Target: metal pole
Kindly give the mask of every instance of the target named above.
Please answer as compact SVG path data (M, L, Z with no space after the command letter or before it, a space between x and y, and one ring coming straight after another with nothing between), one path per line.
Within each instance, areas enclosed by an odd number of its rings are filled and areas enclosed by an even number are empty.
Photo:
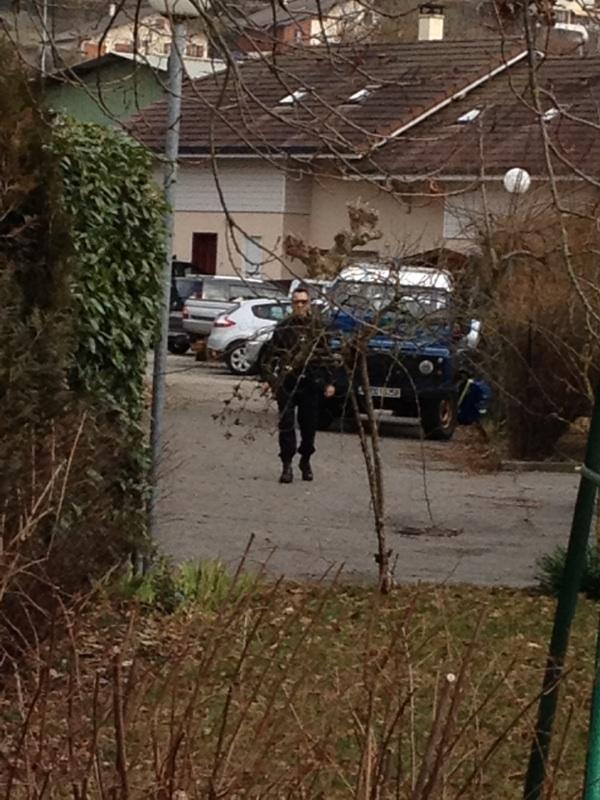
M589 534L594 512L598 474L600 470L600 387L597 387L585 457L585 466L582 470L572 523L562 584L560 589L544 677L534 741L532 745L524 792L524 800L540 800L545 780L546 768L565 657L573 618L585 565Z
M593 690L589 732L585 783L583 800L600 800L600 627L599 625L596 647L595 677Z
M42 40L40 60L40 68L41 76L45 78L47 71L47 55L49 39L48 22L48 0L43 0L42 9Z
M168 63L168 72L167 125L164 156L165 160L164 189L167 208L164 219L165 231L165 260L163 268L159 333L154 352L151 416L151 433L150 437L151 449L151 493L149 509L149 530L151 538L156 541L158 530L157 507L159 466L163 442L163 422L166 394L166 374L172 264L175 195L181 111L181 96L183 76L183 54L185 50L186 32L186 21L180 18L175 18L172 23L172 43Z

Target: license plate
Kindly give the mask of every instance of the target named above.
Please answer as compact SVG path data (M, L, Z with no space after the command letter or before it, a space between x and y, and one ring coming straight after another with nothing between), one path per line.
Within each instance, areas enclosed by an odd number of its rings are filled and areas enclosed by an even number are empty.
M381 398L401 398L401 388L385 387L371 386L370 388L371 396ZM358 393L362 395L365 393L363 387L358 387Z

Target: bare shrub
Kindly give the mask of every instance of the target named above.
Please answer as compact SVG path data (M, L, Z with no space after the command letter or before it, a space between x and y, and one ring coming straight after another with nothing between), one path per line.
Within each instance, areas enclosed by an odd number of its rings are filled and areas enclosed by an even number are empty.
M500 414L504 418L510 453L516 457L548 456L552 453L558 438L572 420L589 414L597 376L600 324L600 271L597 258L600 236L595 222L585 217L568 216L566 223L571 253L567 264L556 213L550 210L541 215L530 214L496 219L493 230L481 240L481 254L472 258L465 274L465 283L476 289L470 298L484 322L484 355L487 373L498 389Z
M0 656L16 657L44 638L52 627L55 614L60 605L74 603L112 570L118 569L131 554L142 547L144 523L137 474L123 445L125 434L113 420L73 410L51 422L45 433L33 428L20 440L27 458L22 457L21 472L14 474L13 495L4 497L0 528Z
M522 742L529 734L529 713L543 653L535 627L540 600L515 594L497 595L493 605L476 590L406 589L384 598L374 592L321 585L310 588L279 584L240 594L231 593L211 609L202 606L169 616L142 614L133 604L114 608L95 597L96 610L84 614L62 613L55 623L67 636L51 638L33 653L28 664L16 664L0 696L7 713L2 716L0 787L7 800L38 797L267 798L366 798L370 800L480 797L492 790L499 800L515 797L526 752ZM563 773L557 767L552 777L559 792L570 787L568 764ZM517 613L532 619L517 631L512 624ZM567 759L577 758L570 738L564 742ZM577 695L570 694L573 704L586 695L577 677ZM590 608L589 632L595 622Z

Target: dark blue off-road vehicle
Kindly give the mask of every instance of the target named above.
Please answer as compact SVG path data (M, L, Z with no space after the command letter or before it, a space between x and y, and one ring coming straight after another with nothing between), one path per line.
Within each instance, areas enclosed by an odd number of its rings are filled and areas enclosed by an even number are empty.
M350 412L352 405L351 391L363 412L369 396L375 408L391 410L395 415L419 418L426 438L450 440L456 427L461 402L478 387L474 382L465 380L464 354L477 344L479 325L474 321L467 330L458 328L453 303L452 277L447 271L425 267L382 266L366 264L348 268L342 272L331 288L328 324L329 346L335 362L334 377L336 396L322 405L322 427ZM483 395L477 411L482 411Z

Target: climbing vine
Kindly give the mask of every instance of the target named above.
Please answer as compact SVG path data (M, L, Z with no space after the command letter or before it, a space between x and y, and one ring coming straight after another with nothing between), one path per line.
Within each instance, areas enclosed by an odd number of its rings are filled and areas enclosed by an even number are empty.
M158 316L161 268L164 262L163 198L152 176L152 156L146 149L119 133L96 125L61 120L55 127L54 148L58 156L63 179L64 207L71 221L71 234L74 257L72 294L75 342L70 382L73 387L133 425L139 424L143 408L143 382L147 356Z

